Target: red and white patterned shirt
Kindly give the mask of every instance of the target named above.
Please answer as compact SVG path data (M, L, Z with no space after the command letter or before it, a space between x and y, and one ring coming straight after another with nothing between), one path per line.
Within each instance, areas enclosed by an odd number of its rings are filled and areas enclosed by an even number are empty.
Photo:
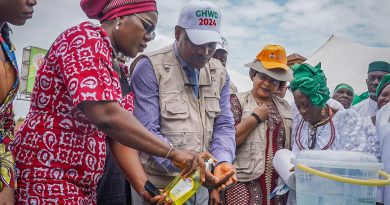
M122 98L118 75L112 67L112 48L109 38L102 28L89 22L84 22L65 31L54 42L47 55L44 62L37 72L34 88L31 100L31 107L24 124L16 135L14 153L18 170L18 179L17 204L96 204L96 190L97 184L103 173L106 155L106 149L105 134L99 130L77 106L84 101L117 101L127 110L132 111L133 106L132 95L127 95Z

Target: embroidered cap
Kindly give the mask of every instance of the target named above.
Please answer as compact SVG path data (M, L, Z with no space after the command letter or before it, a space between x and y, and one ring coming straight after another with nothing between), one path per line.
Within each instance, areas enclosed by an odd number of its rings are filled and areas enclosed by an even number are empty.
M382 61L375 61L370 63L368 69L368 73L372 72L377 71L389 72L390 74L390 64L388 62Z
M268 45L263 48L263 49L256 57L257 60L261 61L262 65L266 68L268 69L281 68L288 71L289 67L287 65L287 59L285 50L282 46L278 45Z
M181 9L178 22L178 26L179 26L185 29L188 36L192 43L199 45L208 43L215 42L222 44L222 39L220 33L220 29L221 13L218 7L214 4L208 1L194 0L187 4Z

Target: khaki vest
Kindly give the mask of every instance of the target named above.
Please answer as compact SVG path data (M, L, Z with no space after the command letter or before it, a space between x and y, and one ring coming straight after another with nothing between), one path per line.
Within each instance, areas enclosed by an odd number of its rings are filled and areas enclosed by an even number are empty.
M173 50L173 45L171 45L146 55L149 59L155 72L159 89L160 117L160 128L161 134L170 140L175 148L201 152L209 150L213 132L214 120L220 113L220 94L226 80L226 71L222 65L218 60L212 59L200 70L199 79L199 98L195 97L192 87L188 85L188 80ZM169 173L159 165L155 163L153 158L145 154L141 154L141 160L148 175L150 181L160 188L164 188L178 173Z
M262 122L252 131L248 137L236 150L236 159L234 160L234 164L237 169L237 176L239 181L243 182L250 181L256 179L261 176L264 172L265 168L265 154L267 142L266 137L266 132L267 126L265 122ZM281 98L274 96L272 99L275 104L278 111L281 116L286 132L286 136L285 147L290 149L292 122L292 116L291 107L288 102ZM238 98L242 107L243 112L241 120L242 119L248 118L254 109L258 106L251 93L251 90L246 92L238 94Z
M237 95L238 91L237 87L235 85L232 81L231 79L230 82L229 86L230 90L230 94L234 94Z

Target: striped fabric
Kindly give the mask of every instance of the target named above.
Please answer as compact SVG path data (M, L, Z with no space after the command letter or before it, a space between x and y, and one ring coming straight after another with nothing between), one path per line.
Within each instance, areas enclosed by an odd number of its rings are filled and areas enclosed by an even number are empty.
M90 19L97 19L103 21L112 19L116 17L128 15L136 13L140 13L150 11L157 11L156 1L154 0L96 0L81 0L80 5L82 9Z
M102 13L102 18L99 20L101 21L113 19L117 17L122 16L130 15L136 13L140 13L150 11L157 11L156 2L155 0L110 0L110 2L103 8Z
M104 8L102 11L103 15L104 14L113 9L126 5L130 4L134 4L150 2L156 2L153 0L111 0Z

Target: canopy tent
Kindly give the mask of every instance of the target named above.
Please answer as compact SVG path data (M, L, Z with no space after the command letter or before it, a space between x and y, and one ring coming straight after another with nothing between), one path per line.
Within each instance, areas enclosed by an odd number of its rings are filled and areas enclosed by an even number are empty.
M328 80L327 83L332 92L336 85L342 83L346 83L352 86L356 93L362 93L367 90L366 83L368 64L374 61L378 61L378 60L390 62L390 47L371 47L352 42L338 37L333 34L326 43L321 47L310 57L304 62L314 66L320 62L323 69Z

